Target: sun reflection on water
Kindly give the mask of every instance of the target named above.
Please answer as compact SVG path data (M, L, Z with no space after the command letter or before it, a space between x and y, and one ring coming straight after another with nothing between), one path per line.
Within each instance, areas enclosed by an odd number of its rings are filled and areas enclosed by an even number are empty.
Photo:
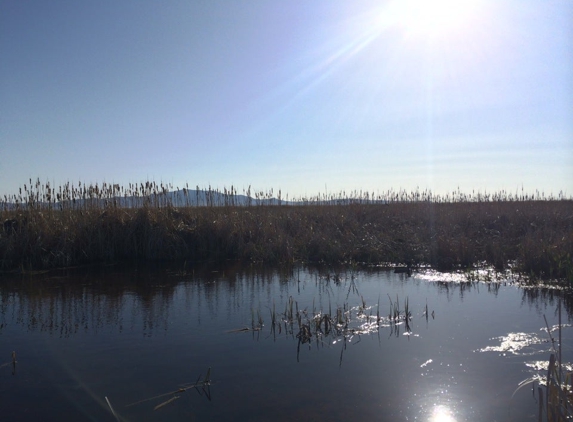
M441 405L436 405L433 409L428 422L455 422L457 421L454 416L452 411L447 406Z

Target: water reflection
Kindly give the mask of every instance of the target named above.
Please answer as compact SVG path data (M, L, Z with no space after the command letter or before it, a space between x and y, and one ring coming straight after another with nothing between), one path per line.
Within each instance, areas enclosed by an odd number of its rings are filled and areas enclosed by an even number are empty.
M535 309L542 314L548 306L553 308L557 313L557 306L560 300L564 312L564 316L571 321L573 320L573 292L557 288L540 287L542 288L523 287L522 292L522 304L526 304Z
M32 393L50 400L82 404L92 420L107 420L90 407L89 400L102 401L107 395L118 414L130 420L217 420L280 419L287 420L313 412L330 421L369 418L391 420L463 421L468 420L510 420L503 410L519 382L527 376L525 363L532 359L523 353L547 352L541 320L544 313L555 326L554 308L563 292L522 290L504 283L430 281L376 269L346 271L330 268L187 267L139 267L127 270L111 267L93 272L70 271L34 279L3 279L0 285L0 369L0 393L6 392L5 375L9 375L9 353L16 347L19 363L14 380L23 384L9 387L24 397ZM208 400L178 393L208 367L213 367L216 398L208 391ZM125 406L136 401L177 390L177 394L156 400L148 406ZM0 397L0 406L18 414L18 405ZM58 387L38 392L35 380ZM566 299L564 317L571 319L571 299ZM28 372L34 364L42 366L31 377ZM154 412L152 407L166 403Z
M0 286L0 332L10 324L15 324L32 332L37 331L66 338L81 332L86 333L114 329L121 334L124 330L141 331L143 336L151 337L156 333L169 331L172 312L182 304L195 315L198 325L206 315L214 318L224 313L231 319L233 314L247 306L252 315L250 328L255 329L255 310L258 316L258 329L268 326L275 342L278 335L289 336L301 345L310 344L314 336L320 345L328 338L331 344L350 341L363 335L379 334L380 328L389 328L388 337L419 336L409 326L420 323L417 317L422 316L427 324L435 318L435 309L428 309L427 300L425 306L412 312L407 308L406 297L392 299L389 295L389 310L383 310L385 297L381 305L379 294L376 302L367 304L357 280L357 272L321 267L304 269L301 276L301 268L283 268L247 267L236 265L222 269L218 267L189 268L146 266L126 269L113 267L99 268L95 271L69 271L45 278L5 279ZM432 273L429 279L427 273L408 279L394 275L394 281L426 284L430 282L447 301L464 300L465 295L484 290L496 297L504 283L498 282L483 283L458 279L442 281L436 273ZM573 313L573 295L563 295L562 291L554 289L522 289L522 303L542 312L562 298L566 316L571 320ZM501 346L486 346L482 351L516 352L524 347L542 343L538 336L525 333L509 333L507 338L500 337ZM313 297L306 296L306 303L290 302L294 294L304 297L305 291L312 291ZM362 269L361 275L379 276L385 272L375 269ZM276 311L284 304L288 308L283 313ZM276 303L277 292L283 303ZM296 303L296 311L293 316L292 303Z
M491 340L499 341L499 345L485 347L479 350L481 352L487 352L492 351L499 352L501 356L506 356L507 354L520 355L533 355L541 353L545 353L550 352L549 339L543 339L538 335L534 333L528 333L516 332L507 334L507 335L494 338ZM545 343L546 347L535 347Z
M431 415L428 422L457 422L456 418L455 418L453 413L447 406L441 405L436 405L432 410Z
M501 287L507 284L500 282L490 282L486 283L477 281L458 280L455 282L444 280L432 280L437 275L433 275L432 279L428 280L428 278L422 275L420 276L414 276L422 280L430 282L438 288L441 294L445 295L449 301L457 299L464 300L464 295L472 293L475 289L478 293L482 290L486 290L490 294L497 296Z
M13 322L31 332L44 332L64 338L83 332L97 333L102 330L115 326L120 333L126 328L133 330L140 319L142 324L144 335L151 335L156 327L166 328L173 297L174 286L143 283L138 279L132 284L126 284L126 279L110 275L105 280L109 283L94 282L89 279L84 279L79 282L71 278L64 278L37 280L33 284L31 280L5 282L0 290L0 324L2 328Z

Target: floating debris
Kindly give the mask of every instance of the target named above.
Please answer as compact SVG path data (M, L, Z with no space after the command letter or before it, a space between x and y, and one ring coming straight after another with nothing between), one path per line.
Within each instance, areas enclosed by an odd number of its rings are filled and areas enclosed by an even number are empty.
M121 420L113 408L107 396L105 396L105 399L111 412L118 422Z
M210 390L211 380L211 369L209 367L205 377L199 376L195 383L182 385L177 388L176 390L164 393L129 404L125 407L130 407L171 395L172 397L154 407L154 411L155 411L171 403L180 398L178 394L186 391L190 389L195 389L201 396L203 392L208 399L211 400Z
M166 401L154 407L154 411L156 411L161 408L174 401L180 398L182 396L174 396Z

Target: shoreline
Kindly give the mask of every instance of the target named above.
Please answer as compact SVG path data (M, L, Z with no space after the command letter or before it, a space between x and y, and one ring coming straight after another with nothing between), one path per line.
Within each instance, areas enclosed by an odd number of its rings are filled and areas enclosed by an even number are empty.
M542 201L455 202L451 203L416 202L383 204L181 207L147 205L135 208L123 208L111 206L56 210L39 207L0 211L0 218L4 223L0 231L0 271L23 270L32 271L89 264L128 261L157 261L186 260L192 262L230 260L271 264L308 263L340 264L345 263L377 264L387 263L414 268L424 264L441 271L463 270L483 266L490 266L499 271L507 270L512 262L512 271L540 280L559 279L573 286L573 201L566 200Z

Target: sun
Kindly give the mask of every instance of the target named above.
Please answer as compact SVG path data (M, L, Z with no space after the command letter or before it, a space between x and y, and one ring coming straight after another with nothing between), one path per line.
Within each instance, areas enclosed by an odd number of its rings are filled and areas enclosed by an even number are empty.
M408 34L413 36L430 37L440 37L446 35L451 35L466 28L471 25L473 17L478 13L479 0L394 0L388 11L394 24L404 30Z

